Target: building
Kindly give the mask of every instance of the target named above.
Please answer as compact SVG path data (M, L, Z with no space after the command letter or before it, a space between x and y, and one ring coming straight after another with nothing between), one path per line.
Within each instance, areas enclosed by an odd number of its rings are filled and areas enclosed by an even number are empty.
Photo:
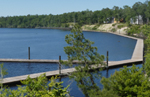
M133 18L130 18L130 24L143 24L143 19L141 15L137 16Z
M124 22L124 19L122 18L118 21L116 18L112 17L111 18L107 18L105 22L104 20L104 23L120 23Z

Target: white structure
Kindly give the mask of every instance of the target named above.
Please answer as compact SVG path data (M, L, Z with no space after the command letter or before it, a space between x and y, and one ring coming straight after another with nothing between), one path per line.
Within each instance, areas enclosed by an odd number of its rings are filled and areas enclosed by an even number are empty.
M134 20L134 18L130 18L130 23L133 24L143 24L143 20L141 15L137 16L136 16Z

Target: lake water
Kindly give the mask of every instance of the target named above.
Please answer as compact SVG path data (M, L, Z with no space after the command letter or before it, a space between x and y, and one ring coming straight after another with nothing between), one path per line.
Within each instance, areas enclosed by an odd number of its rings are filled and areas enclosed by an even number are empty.
M31 59L56 59L58 60L59 55L61 55L63 59L67 59L67 57L63 49L67 45L65 41L65 35L70 34L70 31L57 30L53 29L25 29L5 28L0 28L0 58L6 58L11 59L9 58L16 59L27 59L28 57L28 47L30 47L31 53ZM106 55L106 52L109 51L109 60L112 61L126 60L131 58L136 42L136 40L131 39L112 34L107 33L89 32L83 32L85 37L90 40L95 42L94 46L98 47L98 52L103 55ZM10 77L28 74L30 74L49 71L56 70L58 69L58 64L48 63L10 63L5 61L4 66L8 71L8 75L4 76L6 77ZM71 81L72 85L71 83L70 89L71 88L70 94L75 96L75 95L79 97L83 97L83 95L79 88L76 86L76 82L75 81ZM63 78L64 82L64 86L68 85L69 78ZM109 75L114 73L115 70L119 70L119 68L115 68L117 69L110 69L109 71ZM107 71L102 71L102 75L105 76L106 72ZM63 68L69 68L64 66L63 66ZM99 79L97 82L100 83Z
M62 57L62 59L67 59L67 57L63 49L67 45L65 41L65 35L70 33L70 31L57 30L51 29L18 29L0 28L0 47L1 45L0 52L0 58L6 58L23 59L27 59L28 57L28 47L32 48L31 49L31 59L58 59L58 56L61 55ZM109 51L109 60L113 61L117 61L121 60L130 59L132 55L136 42L137 41L129 38L122 37L120 36L107 33L89 32L83 32L86 38L96 43L93 45L98 47L98 52L101 54L106 55L106 52Z
M31 59L56 59L58 60L59 55L61 55L63 60L64 59L68 59L65 53L63 48L67 45L65 41L65 35L70 34L70 31L57 30L53 29L25 29L5 28L0 28L0 47L1 45L0 52L0 58L25 59L29 58L28 57L28 47L30 47L31 51ZM112 61L116 61L130 59L132 55L136 42L136 40L131 39L112 34L107 33L89 32L83 32L86 38L96 43L92 46L97 46L98 48L98 52L101 54L106 55L106 52L109 51L109 60ZM48 63L4 63L4 67L8 69L8 75L4 76L6 77L10 77L22 75L35 73L49 71L58 69L58 64ZM67 68L64 65L63 68Z

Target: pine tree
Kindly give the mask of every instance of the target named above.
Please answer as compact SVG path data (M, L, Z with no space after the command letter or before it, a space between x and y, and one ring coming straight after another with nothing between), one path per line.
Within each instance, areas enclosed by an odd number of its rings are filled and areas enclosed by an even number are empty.
M65 40L69 45L69 46L64 47L64 50L65 52L68 56L68 61L63 63L70 66L74 65L73 64L73 61L78 61L78 66L75 67L75 68L77 72L72 73L70 77L75 79L74 80L78 83L77 84L82 90L85 95L85 96L89 96L89 94L88 92L92 89L98 91L99 89L99 88L94 81L94 79L100 75L98 71L93 69L95 68L103 65L104 56L97 53L97 47L93 47L94 42L92 42L84 37L84 33L83 35L81 28L80 29L79 25L75 25L71 31L72 34L66 35ZM91 69L95 71L94 72L90 72ZM98 74L93 74L96 73Z

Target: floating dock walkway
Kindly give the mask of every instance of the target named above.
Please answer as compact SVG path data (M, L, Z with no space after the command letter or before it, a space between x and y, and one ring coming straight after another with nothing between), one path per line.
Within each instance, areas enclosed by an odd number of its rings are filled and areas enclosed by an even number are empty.
M134 51L132 55L132 58L128 60L116 61L109 61L108 64L109 67L117 67L121 65L128 64L139 63L143 61L143 47L144 49L143 39L134 38L129 36L123 35L118 34L121 36L129 38L136 39L137 41ZM34 59L29 60L27 59L0 59L0 62L32 62L37 63L35 62L42 63L57 63L60 61L58 60L40 60L36 59L38 60ZM28 75L21 75L23 76L18 76L14 77L4 78L2 82L4 84L11 84L16 83L21 81L19 80L24 80L26 79ZM59 74L59 70L55 70L55 71L44 72L40 73L30 74L31 79L32 78L35 78L39 76L44 73L45 73L47 77L51 77L52 76L57 75ZM75 68L71 68L67 69L63 69L61 70L61 74L66 75L70 73L75 72ZM98 67L101 68L101 67L102 66ZM77 62L76 60L75 63Z
M140 60L131 60L117 61L110 61L109 63L109 67L117 67L124 64L130 64L135 63L142 62L142 59L138 59ZM5 84L9 84L19 82L22 80L25 80L26 79L28 75L21 75L23 76L18 76L14 77L4 78L2 83ZM55 71L44 72L40 73L30 74L31 79L32 78L35 78L39 76L44 73L45 73L47 77L56 76L54 75L59 75L59 70L55 70ZM70 68L68 69L63 69L61 70L61 74L65 75L69 75L68 74L76 71L75 68Z

